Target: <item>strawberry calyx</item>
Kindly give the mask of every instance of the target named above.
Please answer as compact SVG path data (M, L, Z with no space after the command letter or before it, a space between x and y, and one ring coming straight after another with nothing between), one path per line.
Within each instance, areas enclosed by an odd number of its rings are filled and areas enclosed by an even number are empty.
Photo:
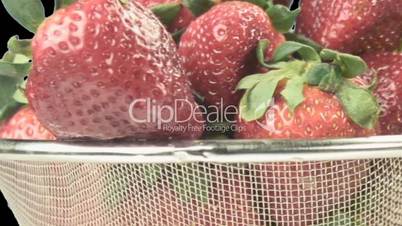
M215 0L182 0L182 4L190 10L193 14L194 15L198 17L199 16L207 11L215 5L221 1Z
M77 0L54 0L54 11L59 10L57 9L63 8L75 2Z
M399 52L402 52L402 38L400 44L400 45L398 49Z
M325 47L323 47L319 44L312 40L301 34L296 33L292 32L287 32L289 33L284 33L285 38L289 41L293 41L304 44L313 48L318 52L319 52Z
M0 60L0 121L6 120L13 115L23 106L28 103L24 93L26 80L32 66L32 58L31 39L19 39L18 36L12 36L7 43L8 50ZM3 5L9 14L22 26L30 32L35 33L37 29L44 20L45 16L44 6L40 0L2 0ZM59 3L68 1L55 0L55 8L61 7L66 4L57 4Z
M183 6L179 3L166 3L162 4L159 4L152 7L151 8L152 11L165 26L168 26L172 24L177 17L180 11Z
M34 33L45 18L45 12L44 7L41 0L1 0L7 12L22 26L30 32Z
M257 5L264 9L271 20L273 25L276 29L278 32L285 33L291 30L297 18L301 11L300 7L294 10L292 10L288 7L280 4L275 4L274 5L273 0L247 0L247 2Z
M332 94L336 96L342 105L344 110L352 121L361 127L366 128L374 128L378 120L379 114L379 106L369 87L360 87L352 83L350 79L355 77L365 72L368 68L367 64L359 57L327 49L323 49L319 52L311 46L293 41L286 42L277 48L271 61L265 62L262 54L268 45L266 40L261 40L257 49L257 57L261 64L270 70L266 73L250 75L244 78L238 83L237 90L246 90L240 102L240 115L247 122L260 119L265 113L270 106L277 91L280 91L280 95L284 98L291 112L294 112L304 100L304 86L315 86L321 90ZM282 90L278 90L279 84L285 84Z
M32 64L31 61L29 40L19 40L17 36L13 36L8 43L8 50L0 60L0 121L4 120L12 115L22 106L27 103L24 93L24 89L26 77L31 69Z
M294 10L291 10L290 8L280 4L274 4L273 5L272 0L268 0L268 5L266 9L266 12L270 18L274 27L276 28L276 30L282 33L285 33L291 30L294 25L297 18L301 11L300 7Z

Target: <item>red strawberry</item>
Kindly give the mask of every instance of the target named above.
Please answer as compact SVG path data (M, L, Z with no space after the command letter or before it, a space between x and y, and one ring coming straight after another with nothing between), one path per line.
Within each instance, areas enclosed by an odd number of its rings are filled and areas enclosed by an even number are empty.
M240 120L238 125L239 129L238 138L246 139L250 138L255 139L263 139L267 138L278 139L312 139L329 138L350 137L374 135L374 131L362 128L352 122L344 111L340 102L334 95L324 92L317 88L313 87L305 87L304 92L305 99L293 114L283 97L279 96L275 99L275 103L268 110L263 117L257 121L247 122Z
M195 18L195 17L191 11L186 7L182 5L181 7L182 7L179 13L173 23L169 25L168 30L171 32L175 32L187 27ZM151 8L152 7L160 4L171 3L181 3L181 0L135 0L138 2L142 4L147 7Z
M402 39L402 2L399 0L350 0L346 1L342 0L334 1L310 0L303 0L301 5L302 11L298 19L297 30L310 38L326 47L343 51L355 53L360 53L371 50L393 50L399 47Z
M352 84L348 79L360 74L366 70L367 66L361 58L329 50L322 50L320 56L313 48L293 42L287 42L279 48L273 59L277 60L265 75L257 74L246 77L239 82L238 89L247 90L240 103L240 111L237 132L235 136L242 139L322 139L365 136L374 135L379 112L378 104L370 90ZM323 219L330 217L331 212L344 205L350 204L354 197L359 194L361 183L365 176L366 162L352 161L330 161L326 162L276 163L258 165L255 175L259 178L261 195L265 197L264 208L269 218L275 220L276 225L301 226L318 224ZM296 60L284 61L290 53L288 49L302 48L298 53L308 60ZM280 60L280 56L285 56L284 60ZM332 63L324 63L326 59Z
M184 75L174 42L169 34L158 20L151 12L133 1L94 0L92 1L79 1L57 12L46 20L39 28L32 42L33 58L33 67L27 86L27 96L39 120L57 136L64 138L88 137L99 139L108 139L126 137L157 139L165 139L169 137L182 138L195 138L200 136L202 124L200 114L192 115L198 110L191 93L188 80ZM170 132L164 126L176 127L181 125L188 131ZM162 118L169 122L161 122Z
M402 134L402 89L399 87L402 87L402 53L381 52L379 53L370 53L363 56L369 67L373 69L378 80L374 93L379 101L381 112L379 120L379 127L377 133L384 135L393 135ZM373 78L374 73L366 73L363 77L369 84Z
M54 135L50 133L47 129L43 127L30 107L25 107L20 110L3 124L0 129L0 139L10 139L31 140L55 140Z
M244 76L253 72L256 66L256 61L254 57L254 51L259 40L264 39L268 39L270 44L266 55L271 56L274 49L284 41L284 37L272 27L270 20L266 13L258 6L245 2L233 1L219 4L192 22L182 37L180 42L179 53L182 57L184 61L184 67L193 85L194 89L204 96L207 104L219 106L222 98L223 106L235 104L238 102L240 96L234 91L239 80Z
M351 198L357 195L361 185L361 181L365 176L366 163L357 161L330 161L326 162L261 164L257 167L260 180L262 194L265 198L266 206L263 207L279 226L301 226L319 224L318 220L329 217L331 211L335 210L335 206L341 204L350 205ZM292 115L282 97L275 99L275 103L259 121L249 122L239 121L237 138L248 139L310 139L352 137L374 135L374 131L361 128L353 123L347 116L337 98L316 88L306 86L304 90L305 100Z

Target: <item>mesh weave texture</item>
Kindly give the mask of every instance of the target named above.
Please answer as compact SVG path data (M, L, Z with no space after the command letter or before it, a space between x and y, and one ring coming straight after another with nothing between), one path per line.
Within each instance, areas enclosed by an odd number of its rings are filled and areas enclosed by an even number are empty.
M116 164L52 163L0 161L0 189L4 194L20 225L24 226L45 225L69 225L176 226L291 226L328 225L391 226L402 225L402 162L400 158L389 159L334 161L287 163L243 164L189 163L181 164Z

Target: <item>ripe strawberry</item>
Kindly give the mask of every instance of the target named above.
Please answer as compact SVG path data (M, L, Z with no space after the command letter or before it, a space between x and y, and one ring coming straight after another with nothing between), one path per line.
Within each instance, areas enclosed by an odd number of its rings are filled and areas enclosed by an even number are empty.
M41 122L57 136L63 138L73 138L88 137L98 139L107 139L127 137L154 139L165 139L169 137L182 138L195 138L200 136L202 124L200 114L193 115L198 109L191 93L188 80L184 75L174 42L169 34L158 20L151 12L133 1L94 0L92 1L79 1L58 11L41 24L33 40L32 46L33 58L33 68L28 80L27 95L33 109ZM188 131L171 132L166 130L164 126L174 127L182 125Z
M181 5L181 9L175 20L171 23L168 27L169 32L175 32L185 28L195 19L195 17L191 11L186 7L183 5ZM138 2L142 4L147 7L151 8L154 6L167 3L181 3L181 0L135 0Z
M373 69L374 73L367 73L361 77L368 83L371 83L374 74L377 78L377 83L373 93L378 99L380 106L381 112L379 120L379 127L377 133L383 135L393 135L402 134L402 90L398 87L402 87L402 53L382 52L377 53L370 53L363 55L363 56L369 67Z
M43 127L30 107L26 107L21 109L13 116L4 123L0 128L0 139L10 139L31 140L55 140L54 135L50 133L47 129Z
M194 89L202 95L205 99L206 104L220 106L223 100L223 106L237 104L240 97L239 94L235 92L235 88L239 80L244 76L251 73L256 67L256 60L254 56L254 51L259 40L264 39L268 39L270 44L266 55L271 56L275 48L284 41L284 36L274 29L268 16L260 7L246 2L232 1L222 3L217 5L191 23L187 30L182 36L179 48L179 53L183 58L185 70L191 81Z
M331 211L335 210L335 206L340 204L350 205L351 197L355 197L360 189L361 181L365 175L366 163L357 161L329 161L327 162L297 163L284 163L262 164L257 167L257 175L260 179L262 196L266 197L264 208L269 214L270 218L275 220L277 225L296 226L312 225L319 224L318 220L329 217ZM362 128L353 123L347 116L338 100L332 95L319 90L318 88L306 87L304 91L305 100L292 114L282 97L275 100L275 104L269 108L263 119L253 122L239 121L237 138L248 139L309 139L351 137L374 135L374 131Z
M402 4L400 0L383 0L379 1L365 0L353 0L345 1L341 0L335 1L309 0L303 0L301 4L302 11L298 19L297 30L313 40L328 48L359 54L360 53L372 50L393 50L399 48L402 38Z
M368 67L360 58L350 55L324 49L318 54L313 48L294 42L287 42L278 48L268 72L264 75L258 74L246 77L239 82L238 89L246 90L245 94L240 103L240 112L238 120L236 137L243 139L321 139L364 136L374 135L379 112L379 107L372 93L368 89L354 85L349 80L365 71ZM259 179L260 188L258 189L265 198L264 207L270 219L274 219L277 225L290 225L294 226L315 225L321 220L329 217L331 212L344 205L350 204L354 197L359 194L361 183L365 176L366 162L352 161L329 161L325 162L275 163L258 165L255 174ZM299 53L304 60L294 59L286 62L287 55L292 54L288 49L300 49ZM286 56L283 61L280 56ZM327 61L332 63L322 63Z
M264 139L268 138L277 139L313 139L328 138L351 137L374 135L374 130L365 129L353 123L344 111L342 106L338 99L334 95L324 92L317 88L308 86L304 88L304 100L294 113L291 112L285 100L282 96L275 97L275 103L270 107L262 118L256 121L249 122L239 119L239 132L237 135L238 138L246 139L250 138L255 139Z

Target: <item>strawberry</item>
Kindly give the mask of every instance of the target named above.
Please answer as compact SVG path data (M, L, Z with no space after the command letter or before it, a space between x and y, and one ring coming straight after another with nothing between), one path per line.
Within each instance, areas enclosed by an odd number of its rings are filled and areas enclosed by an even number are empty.
M243 226L247 225L260 226L264 225L259 218L258 212L254 205L252 188L250 178L237 171L228 171L235 168L229 169L225 167L217 167L211 166L207 173L195 178L191 177L201 174L201 170L194 171L195 175L181 171L181 173L187 173L179 177L169 176L175 182L160 181L152 187L145 190L137 190L141 187L133 186L126 194L133 194L134 196L126 196L121 204L123 207L130 203L130 212L139 213L133 218L123 218L124 214L120 214L116 217L119 225L136 225L140 226L144 225L183 226L193 225L212 226ZM127 211L126 207L121 210ZM181 179L182 184L178 184Z
M341 0L335 1L309 0L303 0L301 4L302 11L297 22L297 31L303 34L322 45L331 49L358 54L368 51L375 50L393 50L399 47L402 39L402 4L400 0L383 0L379 1L365 0L353 0L345 1Z
M173 4L180 4L180 10L176 16L176 17L168 26L168 30L173 33L181 30L187 27L195 18L195 17L189 8L181 4L181 0L135 0L138 2L149 8L151 8L159 5L172 3Z
M304 99L302 104L292 113L284 98L278 95L273 105L267 111L264 116L257 121L246 122L240 118L239 123L239 129L238 138L247 139L247 138L260 139L270 138L277 139L313 139L328 138L351 137L374 135L374 131L363 128L353 123L344 111L342 106L338 99L333 95L320 90L319 88L307 86L304 89Z
M59 138L78 138L87 137L95 139L108 139L130 137L150 139L183 138L196 138L202 134L202 117L198 112L198 108L191 93L188 80L185 76L172 38L152 12L133 1L95 0L91 1L79 1L58 11L47 19L40 25L32 42L33 67L28 79L27 96L32 107L41 122ZM172 132L165 127L185 127L187 131Z
M3 124L0 129L0 139L10 139L31 140L55 140L54 135L41 125L37 118L35 114L30 107L25 107L20 110Z
M278 48L268 65L269 69L265 74L259 74L248 76L242 79L237 88L246 91L240 103L240 113L238 118L236 138L245 139L321 139L364 136L374 135L379 113L379 107L371 91L364 87L359 87L349 80L367 71L367 66L361 58L327 49L323 49L319 53L312 47L295 42L287 42ZM261 195L265 197L263 207L270 219L274 219L277 225L284 225L301 226L318 224L320 219L328 218L331 212L345 204L351 203L352 199L358 195L364 178L366 166L365 162L353 161L288 163L259 164L255 173L259 180ZM288 55L293 56L295 51L302 57L289 59Z
M179 54L183 57L185 72L192 82L193 88L205 98L205 103L209 105L226 106L236 104L241 96L235 92L236 85L242 77L254 71L257 64L253 54L259 40L264 39L269 40L270 44L266 55L271 56L274 49L284 41L284 36L276 31L266 13L260 7L246 2L232 1L222 3L215 6L206 13L202 15L192 22L181 38L179 49Z
M374 89L374 94L379 101L381 111L379 121L379 125L377 133L383 135L393 135L402 134L402 90L398 87L402 87L402 53L382 52L377 53L369 53L362 56L373 71L365 74L361 79L365 80L366 84L371 83L375 75L377 83Z
M331 211L336 211L337 209L348 208L353 204L353 198L360 195L364 181L368 179L367 169L369 165L367 161L361 161L351 160L349 161L337 161L290 163L290 162L281 163L261 164L256 166L257 180L261 187L256 189L260 192L260 197L265 197L264 203L261 207L263 212L268 213L269 219L275 221L275 225L282 226L304 226L321 225L321 221L330 219L331 215Z

